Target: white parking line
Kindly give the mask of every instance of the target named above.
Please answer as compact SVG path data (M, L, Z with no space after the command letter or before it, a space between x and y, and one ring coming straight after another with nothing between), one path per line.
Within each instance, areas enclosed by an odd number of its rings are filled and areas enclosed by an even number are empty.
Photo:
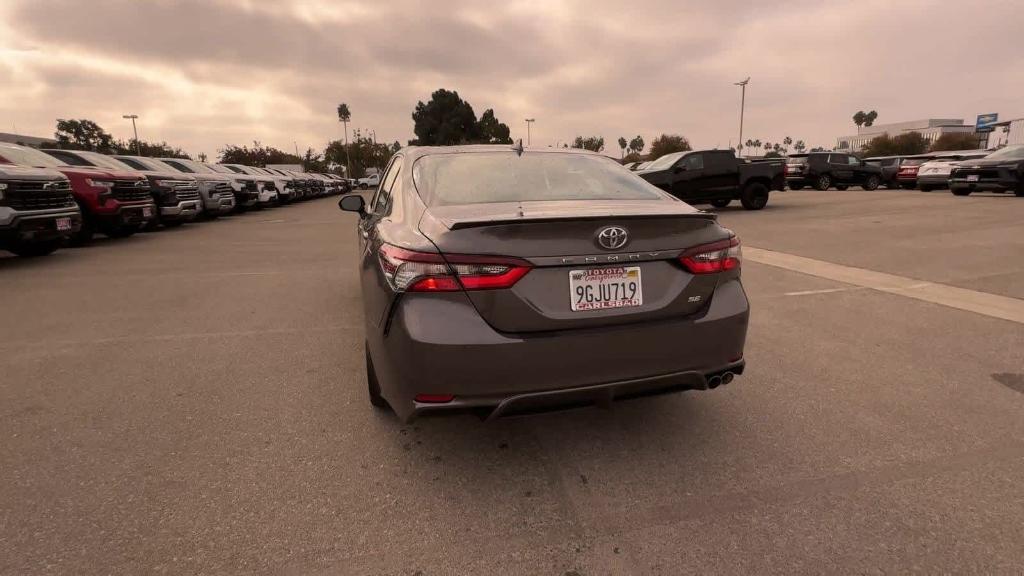
M816 290L800 291L783 293L786 296L802 296L843 292L858 289L851 287L844 288L824 289Z
M945 285L864 269L768 250L751 247L743 247L744 258L755 262L853 285L916 299L1009 321L1024 324L1024 300ZM794 296L800 293L789 293Z

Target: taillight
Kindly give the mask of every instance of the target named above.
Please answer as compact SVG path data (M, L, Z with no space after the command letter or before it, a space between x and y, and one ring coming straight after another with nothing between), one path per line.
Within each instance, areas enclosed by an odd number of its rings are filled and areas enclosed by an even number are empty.
M740 268L742 258L739 238L733 236L728 239L691 248L685 251L680 255L679 260L688 271L694 274L711 274Z
M531 265L525 261L513 258L486 256L460 255L416 252L385 244L380 247L378 257L381 268L393 288L398 291L425 292L457 291L461 289L478 290L509 288L529 272Z
M447 403L454 400L454 395L446 394L417 394L414 398L415 401L421 403Z

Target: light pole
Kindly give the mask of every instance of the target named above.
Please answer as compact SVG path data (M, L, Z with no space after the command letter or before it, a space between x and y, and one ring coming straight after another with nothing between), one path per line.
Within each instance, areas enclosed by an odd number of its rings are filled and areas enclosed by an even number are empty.
M745 103L745 89L751 78L750 77L740 82L738 82L733 84L741 87L741 108L739 132L739 138L737 146L738 154L736 155L742 159L743 143L743 127Z
M121 116L125 119L131 119L133 127L134 138L136 145L136 151L137 155L141 156L141 150L139 141L138 136L136 124L136 120L138 116L134 114Z
M534 118L526 118L525 121L527 126L528 134L528 145L531 145L532 142L531 137L531 124L536 121L535 120Z

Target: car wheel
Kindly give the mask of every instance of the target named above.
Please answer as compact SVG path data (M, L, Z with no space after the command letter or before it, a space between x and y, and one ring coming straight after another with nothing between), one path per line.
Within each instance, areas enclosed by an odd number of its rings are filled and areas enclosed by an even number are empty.
M70 243L73 246L83 246L92 242L95 232L95 225L91 217L82 209L82 221L80 229L71 236Z
M715 199L710 201L711 205L717 208L722 208L726 207L731 203L732 199Z
M878 176L869 176L862 187L865 190L869 191L873 191L878 189L880 185L880 180Z
M769 193L769 189L759 182L752 182L745 187L741 193L741 203L744 208L748 210L759 210L765 207L768 201Z
M849 189L848 185L836 185L835 188L840 191L844 191Z
M967 196L971 194L971 190L968 188L952 188L951 191L953 195L960 196Z
M18 243L8 247L9 251L21 257L39 257L49 255L58 249L63 242L59 239L46 241Z
M820 174L815 182L815 188L820 191L824 191L829 189L831 187L832 183L831 177L827 174Z
M389 408L387 401L381 396L380 389L371 357L367 346L364 344L369 401L375 408Z

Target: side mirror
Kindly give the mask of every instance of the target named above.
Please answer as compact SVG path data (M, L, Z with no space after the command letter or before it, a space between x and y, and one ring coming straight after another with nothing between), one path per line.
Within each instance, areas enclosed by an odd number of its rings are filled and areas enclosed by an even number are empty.
M342 197L337 204L342 211L356 212L362 217L366 212L366 207L364 198L359 194L351 194Z

